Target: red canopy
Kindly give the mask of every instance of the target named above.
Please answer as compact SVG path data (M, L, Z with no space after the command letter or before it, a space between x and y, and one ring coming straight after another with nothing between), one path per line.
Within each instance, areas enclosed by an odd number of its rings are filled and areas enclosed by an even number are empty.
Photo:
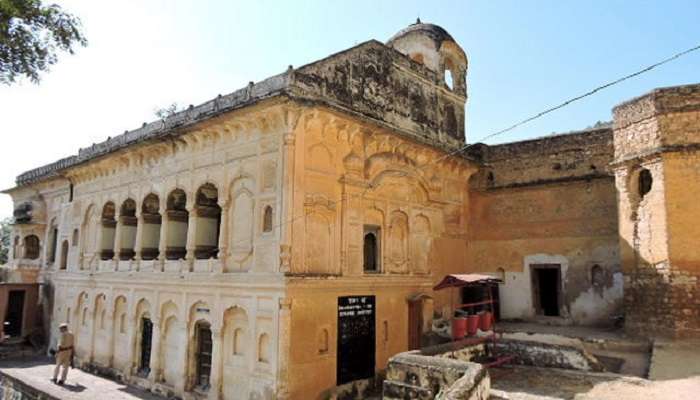
M442 281L433 288L433 290L439 290L452 287L462 287L471 285L488 284L493 284L502 283L501 280L490 275L480 274L451 274L444 277Z

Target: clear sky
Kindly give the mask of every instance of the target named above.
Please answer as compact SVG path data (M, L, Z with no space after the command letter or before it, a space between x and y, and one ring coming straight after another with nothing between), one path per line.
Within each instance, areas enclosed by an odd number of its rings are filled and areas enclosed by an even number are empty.
M456 40L469 56L467 119L467 141L472 142L568 98L700 43L700 0L681 1L606 0L574 2L566 1L328 1L232 1L160 1L140 0L113 2L86 0L66 0L57 2L82 19L89 45L73 56L63 55L38 86L27 82L0 88L0 189L12 187L17 174L78 152L78 148L88 146L154 119L154 109L176 102L182 105L197 104L285 70L288 65L300 66L372 38L383 41L420 17L422 21L442 25ZM488 142L505 142L584 128L610 118L613 105L657 87L700 82L700 51L634 79L620 84ZM9 196L0 195L0 217L12 215Z

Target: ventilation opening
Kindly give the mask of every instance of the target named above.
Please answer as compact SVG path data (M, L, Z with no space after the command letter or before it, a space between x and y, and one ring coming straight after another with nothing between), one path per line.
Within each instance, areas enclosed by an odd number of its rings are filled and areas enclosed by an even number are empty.
M642 198L648 193L649 193L652 187L653 179L651 173L648 169L642 169L639 174L639 180L638 184L640 197Z
M453 90L454 88L454 83L452 71L448 69L446 69L445 72L445 83L450 90Z

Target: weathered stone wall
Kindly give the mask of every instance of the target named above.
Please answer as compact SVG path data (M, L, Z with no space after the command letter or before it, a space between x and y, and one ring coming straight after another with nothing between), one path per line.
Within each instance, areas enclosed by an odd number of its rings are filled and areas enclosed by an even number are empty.
M293 177L294 215L299 215L291 225L291 257L287 280L287 297L291 299L289 331L289 365L287 369L290 399L304 399L335 387L338 350L338 297L355 295L364 296L373 295L376 299L376 341L375 366L377 371L383 370L391 356L408 349L409 325L409 299L418 295L432 297L432 287L446 272L459 272L463 263L445 263L450 258L438 253L454 254L465 248L466 222L463 209L467 195L466 181L477 166L464 159L440 160L441 152L434 148L410 141L390 130L336 114L324 107L317 107L301 118L295 134ZM366 224L376 227L379 240L378 270L364 271L363 242ZM427 327L433 314L429 311L422 321ZM435 298L437 304L448 304L441 298ZM325 337L326 349L318 342Z
M433 399L456 400L485 400L489 398L490 379L486 369L479 364L460 360L430 356L423 356L416 351L398 354L390 359L382 395L384 400L403 400L414 399L429 400Z
M700 253L695 242L700 230L693 220L700 211L697 204L700 157L700 84L658 89L646 95L622 104L615 108L615 172L620 204L619 222L625 281L626 328L632 333L678 335L700 335ZM647 172L651 178L648 192L641 191L640 175Z
M436 73L395 50L375 41L369 41L324 60L301 67L294 74L295 85L301 90L305 97L316 97L332 104L372 118L413 134L418 138L427 138L431 141L452 143L465 142L464 105L466 97L450 91L440 80Z
M479 146L471 152L486 164L470 181L468 264L472 270L503 274L506 282L500 287L501 313L504 318L535 318L530 264L561 264L563 303L561 309L562 315L579 324L608 324L610 315L619 313L622 294L622 279L618 252L616 196L613 178L607 168L613 156L612 133L608 125L585 131L496 146ZM592 280L592 268L597 265L602 268L602 280L595 285Z

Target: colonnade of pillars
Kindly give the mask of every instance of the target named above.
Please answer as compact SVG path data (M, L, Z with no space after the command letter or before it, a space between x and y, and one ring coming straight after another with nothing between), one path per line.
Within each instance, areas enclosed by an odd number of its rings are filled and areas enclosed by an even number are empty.
M211 184L205 184L198 189L194 200L188 202L185 192L179 189L173 190L169 195L165 204L161 203L157 195L151 193L145 197L140 208L133 199L126 199L117 210L113 202L108 202L103 207L97 232L97 249L102 260L126 261L157 260L161 261L184 259L190 261L197 259L224 258L227 253L227 225L228 208L226 203L219 198L217 188ZM161 213L162 208L166 209Z

